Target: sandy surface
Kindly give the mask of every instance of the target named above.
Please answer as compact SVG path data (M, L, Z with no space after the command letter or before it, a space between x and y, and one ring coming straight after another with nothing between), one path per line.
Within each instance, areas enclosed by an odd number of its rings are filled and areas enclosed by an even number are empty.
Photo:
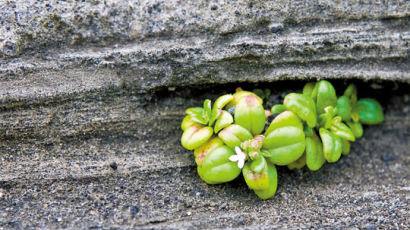
M359 86L359 92L377 97L386 108L386 122L378 126L366 127L364 136L352 145L352 153L334 164L327 164L316 173L306 170L290 171L286 168L279 168L279 188L274 198L266 201L259 200L247 187L242 178L226 184L210 186L201 181L196 173L193 154L180 146L179 139L181 132L179 125L186 107L200 104L204 98L214 98L219 94L233 90L236 84L188 89L183 88L170 92L166 90L159 91L148 97L138 99L126 90L119 92L105 92L106 96L91 100L74 98L61 103L51 103L5 110L1 114L3 132L10 134L0 141L0 227L5 228L134 228L238 228L336 228L356 227L363 228L409 228L410 129L408 85L382 82L382 89L371 89L371 82ZM301 82L288 82L264 84L274 90L268 105L278 101L289 88L301 87ZM254 85L242 85L250 88Z

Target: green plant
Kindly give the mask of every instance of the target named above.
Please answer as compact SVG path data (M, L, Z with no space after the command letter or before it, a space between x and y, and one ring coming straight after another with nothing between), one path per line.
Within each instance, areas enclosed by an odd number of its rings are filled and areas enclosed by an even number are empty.
M382 107L376 100L367 98L358 100L356 87L352 84L348 86L343 95L337 98L335 89L330 82L323 80L315 83L307 83L303 89L303 93L290 93L286 95L282 104L273 105L271 112L265 110L263 106L263 99L268 99L270 91L254 90L254 92L239 90L233 95L229 94L218 97L212 107L210 99L205 100L203 106L186 109L187 116L183 119L181 127L184 132L181 138L181 145L189 150L193 149L199 177L209 184L217 184L232 181L242 173L246 183L260 199L268 199L275 194L277 186L277 175L276 166L286 166L290 169L300 169L305 166L312 171L319 170L326 161L330 163L338 161L342 155L347 155L350 151L350 144L363 135L363 125L377 125L384 121L384 116ZM266 118L272 114L278 114L269 125L265 127Z

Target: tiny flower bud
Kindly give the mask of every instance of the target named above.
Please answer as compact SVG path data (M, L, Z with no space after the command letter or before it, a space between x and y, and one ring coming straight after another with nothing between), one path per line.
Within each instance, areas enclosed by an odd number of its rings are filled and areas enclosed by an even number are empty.
M254 152L253 151L252 156L255 160L259 155L259 153L257 152Z

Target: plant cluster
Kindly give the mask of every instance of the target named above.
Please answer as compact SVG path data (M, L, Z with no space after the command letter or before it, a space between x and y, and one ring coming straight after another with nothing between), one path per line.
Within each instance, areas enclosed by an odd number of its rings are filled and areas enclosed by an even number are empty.
M187 116L183 119L181 127L184 132L181 138L181 143L184 148L194 151L198 174L202 180L209 184L217 184L232 181L242 173L247 185L262 199L268 199L275 194L277 187L277 172L275 166L286 166L290 169L300 169L306 166L310 170L315 171L320 169L325 162L333 163L339 160L341 156L349 154L350 150L350 144L363 135L363 125L375 125L385 121L382 107L376 100L368 98L358 100L356 85L350 84L341 96L337 97L336 92L331 83L325 80L313 83L307 83L303 89L303 93L290 93L284 97L283 104L274 105L270 111L263 108L263 101L259 95L269 97L270 91L256 91L252 92L240 90L233 94L224 95L217 98L213 105L209 99L204 101L203 107L194 107L186 110ZM267 117L277 114L270 124L265 125Z

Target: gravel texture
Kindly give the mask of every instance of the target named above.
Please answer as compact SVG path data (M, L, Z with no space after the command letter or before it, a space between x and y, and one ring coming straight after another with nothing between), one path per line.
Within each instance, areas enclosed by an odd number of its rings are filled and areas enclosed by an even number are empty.
M217 95L233 91L237 84L217 86L209 85L191 89L179 88L172 91L163 90L137 100L131 91L124 89L118 92L100 92L96 95L87 95L82 98L72 98L62 102L50 102L4 109L0 115L2 123L2 136L0 144L0 226L4 228L134 228L237 228L348 228L400 228L405 229L409 227L410 171L410 118L409 85L386 82L382 84L357 82L362 96L372 96L380 100L386 110L386 122L378 126L366 127L364 136L352 145L352 153L335 164L326 164L318 173L306 170L290 171L285 168L279 168L279 185L277 193L273 199L266 201L259 200L241 178L226 184L210 186L201 181L197 175L192 152L183 149L178 142L181 134L179 127L185 107L199 105L204 98L214 99ZM240 84L245 88L269 88L273 90L268 106L281 101L285 92L303 87L301 82L287 81L279 83L254 85ZM340 89L346 86L342 81L337 81Z

